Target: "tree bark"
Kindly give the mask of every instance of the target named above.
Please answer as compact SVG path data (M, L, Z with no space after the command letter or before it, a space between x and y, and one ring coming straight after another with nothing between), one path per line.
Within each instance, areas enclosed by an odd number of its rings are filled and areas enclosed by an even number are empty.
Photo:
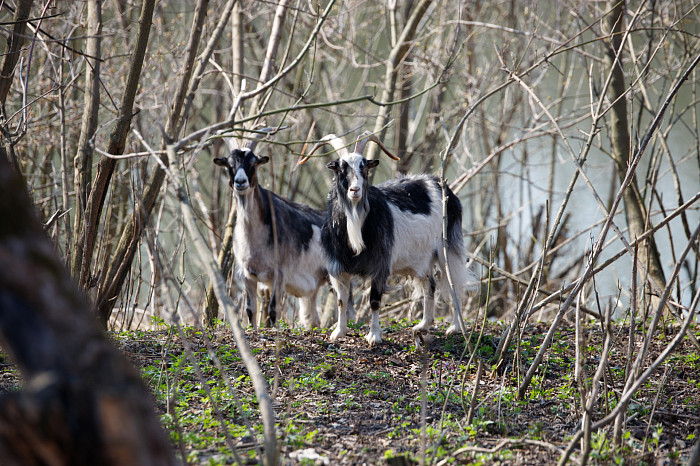
M395 134L396 146L396 152L401 158L398 162L397 171L402 174L409 173L412 155L407 152L408 146L411 101L407 100L399 105L398 125ZM401 71L398 78L400 83L400 100L406 99L412 94L412 71L407 64L407 60L404 60L401 66ZM409 0L404 6L404 15L408 17L413 6L414 0ZM395 38L394 26L392 28L392 38ZM396 16L393 11L391 12L393 19Z
M278 4L275 14L271 30L265 57L260 74L258 87L262 87L273 74L274 63L277 57L277 51L282 35L284 21L286 16L288 0L281 0ZM262 94L255 95L255 97L249 109L249 117L261 112L263 109L260 105Z
M405 59L409 51L419 23L427 11L433 0L420 0L411 13L399 37L393 47L386 61L385 83L380 102L390 102L395 94L397 75L399 70L399 66ZM373 131L380 139L384 139L385 128L391 109L390 107L380 107ZM367 147L367 153L366 158L370 159L376 157L377 146L373 144Z
M0 398L0 456L4 465L64 464L91 465L175 464L173 453L152 406L151 399L138 374L117 349L112 346L98 327L83 296L71 279L41 226L21 177L9 165L6 152L0 147L0 215L14 220L0 225L0 337L3 347L10 351L26 382L24 390Z
M237 2L232 13L232 80L235 92L241 93L241 85L243 78L244 64L243 17L241 4Z
M607 69L612 69L610 85L608 91L608 96L613 105L610 112L609 124L611 140L611 153L617 168L617 172L622 183L626 175L630 161L630 155L632 148L629 130L627 110L627 100L625 96L626 85L620 57L616 62L616 53L620 49L624 22L625 2L617 0L609 0L607 6L610 11L606 18L605 22L610 34L610 43L604 58ZM648 217L635 177L628 188L623 192L623 199L627 224L631 241L640 236L652 226ZM644 281L651 282L652 288L663 289L666 283L665 277L654 238L650 237L648 241L641 243L639 250L639 260L649 274ZM652 309L656 308L658 303L658 296L652 293L651 298Z
M401 158L396 169L400 173L405 174L409 172L411 162L413 153L408 154L408 144L410 117L410 113L411 101L406 101L399 105L400 113L398 119L398 125L396 133L396 152ZM400 99L407 99L412 93L412 83L411 72L404 63L401 75L404 81L401 86Z
M74 183L76 194L74 226L74 231L80 231L83 224L92 174L92 159L93 151L91 141L94 136L98 122L98 113L100 102L100 94L99 90L102 23L101 14L101 0L89 0L87 14L87 30L85 72L85 90L83 104L83 113L77 153L74 159ZM73 242L70 267L71 275L81 288L86 288L89 272L89 262L83 263L83 248L85 235L76 235Z
M133 114L133 106L140 78L149 37L155 0L144 0L139 21L140 25L125 88L116 122L109 137L107 151L110 155L118 155L123 153ZM81 286L85 287L90 280L88 268L92 261L96 237L103 206L116 164L116 159L103 155L98 163L96 176L88 198L82 226L75 243L82 245L81 272ZM102 322L106 325L106 319Z
M181 72L175 99L169 115L165 130L167 135L178 136L173 134L173 130L178 126L192 75L197 52L199 46L204 25L207 15L207 9L209 0L199 0L195 10L195 13L186 49L186 58L184 66ZM167 157L162 158L167 164Z
M20 50L24 42L25 35L27 24L32 4L32 0L21 0L17 2L13 20L12 33L8 36L7 43L7 47L3 55L2 62L0 66L0 105L4 111L5 102L13 81L15 68L20 56Z
M236 212L236 207L232 205L226 222L223 241L217 260L217 264L225 281L233 269L234 263L234 258L232 249L233 245L233 234ZM215 293L213 282L210 282L206 290L204 308L203 325L206 327L213 327L218 316L219 304Z
M143 231L149 219L165 178L165 171L159 165L153 171L145 186L141 201L137 203L130 219L126 224L121 236L114 255L115 259L111 264L101 283L97 301L97 313L100 320L106 325L110 315L115 301L130 268ZM187 94L178 92L178 99L173 106L166 128L166 134L171 137L176 136L180 131L183 125L182 112L186 115L187 109L187 103L191 101L197 89L206 64L214 50L215 45L223 32L223 24L227 22L235 3L230 0L226 5L218 25L201 56L195 70L191 72L192 66L187 66L181 80L180 86L185 86L188 90ZM201 29L196 26L197 20L196 16L188 47L188 55L195 52L201 36ZM207 1L201 0L199 6L203 15L206 10ZM160 158L167 167L168 159L164 156ZM190 80L193 75L191 85Z

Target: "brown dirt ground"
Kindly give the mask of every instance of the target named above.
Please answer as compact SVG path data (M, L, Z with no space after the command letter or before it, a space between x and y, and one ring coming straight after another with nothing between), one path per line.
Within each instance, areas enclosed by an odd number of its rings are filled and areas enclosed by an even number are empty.
M486 364L477 395L478 403L472 426L466 425L466 415L475 380L474 363L465 375L462 357L465 340L460 336L447 336L438 330L423 353L416 351L408 324L385 329L385 342L370 349L363 338L366 328L352 330L342 342L330 344L326 333L281 329L248 330L248 339L269 381L278 375L274 403L279 422L282 464L300 464L293 453L310 447L330 464L414 464L422 457L422 442L428 449L426 462L462 464L555 464L581 422L580 400L573 375L574 328L562 327L555 340L556 351L550 351L525 400L516 401L517 381L528 367L549 325L542 323L528 326L522 337L521 371L513 371L513 351L501 370L493 371L485 356L491 353L503 327L489 323L480 346ZM617 454L619 460L649 464L684 464L694 444L691 434L700 435L700 361L694 356L700 354L686 338L673 359L655 373L634 399L627 428L630 434L625 451ZM602 389L614 403L622 389L621 374L626 364L627 327L618 327ZM610 430L602 432L591 459L594 464L614 464L615 457L610 448ZM426 440L421 442L421 376L425 366L425 425L429 427ZM669 328L652 345L651 352L654 358L674 336L674 329ZM602 340L599 326L587 329L587 345L600 349ZM217 330L214 345L235 345L229 330ZM301 442L285 433L291 424L314 439ZM594 419L600 419L612 408L603 399L594 406ZM591 377L598 363L598 355L592 350L584 366ZM154 362L137 350L129 355L140 365ZM201 336L190 337L194 349L205 347ZM225 368L233 375L246 372L241 364ZM388 449L397 458L386 461ZM448 389L454 394L444 404ZM443 412L448 419L441 431ZM439 446L437 456L431 454Z

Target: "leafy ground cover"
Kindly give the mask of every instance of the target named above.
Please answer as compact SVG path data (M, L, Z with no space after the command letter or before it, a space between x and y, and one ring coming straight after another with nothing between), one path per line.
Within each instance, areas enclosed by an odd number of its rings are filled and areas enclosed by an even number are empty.
M341 342L330 344L326 332L279 328L248 332L249 341L269 381L279 424L280 451L283 464L415 464L425 458L426 463L489 464L555 464L581 421L580 398L574 376L574 328L562 329L525 399L517 400L517 386L548 327L544 323L527 327L520 342L520 355L495 370L488 364L503 327L494 323L487 327L476 354L485 364L474 404L472 423L466 422L476 378L476 364L466 365L465 338L445 335L438 330L424 352L416 351L408 322L399 322L386 329L384 344L370 349L363 339L364 329L357 327ZM171 330L114 335L124 352L139 366L154 395L174 446L193 464L226 464L237 460L254 463L259 430L254 393L229 331L224 326L208 335L186 328L186 341ZM631 404L622 448L613 448L608 430L593 433L592 462L602 464L638 462L642 464L681 463L688 457L700 429L700 355L688 340L637 395ZM620 326L595 410L600 418L616 406L626 365L627 329ZM588 327L586 367L589 378L597 366L602 337L599 326ZM655 343L652 353L659 353L674 334L670 327Z
M496 322L488 325L475 356L485 362L472 410L472 423L467 420L476 380L476 364L466 365L465 339L461 336L447 336L438 329L424 352L416 351L408 322L401 321L385 329L385 343L370 349L363 338L365 328L354 327L342 342L330 344L327 331L304 331L286 328L247 331L249 341L269 382L278 421L278 439L282 464L417 464L423 459L428 464L555 464L581 423L581 405L574 373L574 328L561 329L525 399L517 400L517 386L547 329L545 324L528 325L521 339L519 357L512 350L506 363L495 369L489 364L503 327ZM256 463L257 441L261 436L254 393L230 331L223 326L208 334L193 329L125 332L112 335L116 343L141 371L153 393L158 411L176 449L191 464ZM593 433L591 461L596 464L684 464L700 432L700 354L686 338L678 350L635 397L629 408L622 448L613 447L608 429ZM595 411L599 419L617 404L626 364L627 328L619 326ZM599 326L587 328L585 369L589 377L596 370L602 340ZM0 384L6 390L18 387L17 371L3 356ZM675 334L670 327L656 340L651 353L658 354Z

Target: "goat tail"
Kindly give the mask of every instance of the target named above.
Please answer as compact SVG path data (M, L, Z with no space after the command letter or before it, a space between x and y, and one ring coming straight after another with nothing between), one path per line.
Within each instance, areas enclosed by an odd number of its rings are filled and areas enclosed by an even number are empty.
M462 242L460 232L460 242L450 242L448 239L447 256L447 263L452 281L456 292L466 291L471 294L478 289L480 279L474 270L473 261L468 258ZM445 270L440 280L440 289L448 289L449 285Z
M479 282L479 278L473 268L473 261L469 260L465 249L462 231L462 208L461 203L456 195L448 190L447 214L448 218L447 239L447 262L449 266L452 281L455 287L456 291L465 290L471 293L478 289Z

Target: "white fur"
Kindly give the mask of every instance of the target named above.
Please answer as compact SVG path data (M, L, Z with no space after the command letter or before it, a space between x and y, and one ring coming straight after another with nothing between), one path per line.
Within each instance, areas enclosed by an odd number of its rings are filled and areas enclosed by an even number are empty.
M357 256L359 254L365 249L365 244L362 235L362 226L365 218L364 211L362 215L358 212L358 206L353 206L349 212L346 211L348 239L351 247Z
M391 273L415 277L422 288L424 299L424 309L422 321L413 328L414 332L420 332L428 330L434 321L434 297L429 294L430 275L437 278L439 288L448 288L446 263L442 239L442 192L434 183L432 177L425 175L414 175L409 178L423 181L427 187L431 200L432 209L429 215L413 214L400 209L390 202L388 203L394 220L394 243L391 255ZM465 332L461 317L462 293L470 283L479 281L474 273L466 267L466 256L463 252L459 254L449 251L448 260L452 281L455 285L457 300L454 304L453 319L447 330L447 334ZM382 332L377 311L373 313L369 332L365 338L371 346L382 342ZM345 303L345 291L348 287L349 277L339 277L331 271L331 280L333 288L339 292L338 298ZM347 334L347 319L344 306L339 306L339 315L338 326L331 336L331 342ZM353 230L361 232L362 222L358 223L348 215L348 233L350 238L350 224L353 223ZM433 273L438 267L439 273Z
M330 277L331 286L335 291L337 299L338 320L337 325L330 337L330 341L334 342L343 337L347 334L348 311L348 307L353 305L350 301L350 284L351 282L349 274L342 273L338 275L331 274Z
M290 254L280 249L276 258L273 250L268 243L267 227L263 223L259 209L253 200L253 196L248 196L245 203L238 199L237 206L238 217L234 229L234 252L238 274L246 280L247 293L254 311L257 305L255 282L272 289L276 278L278 305L281 299L283 291L300 298L300 321L307 329L319 326L320 322L316 308L317 291L325 283L325 260L320 239L320 228L314 225L312 238L307 249L298 254Z
M363 239L361 230L367 213L362 205L358 205L366 188L364 185L365 181L362 175L360 166L363 159L361 155L352 153L342 158L349 166L353 174L348 187L348 199L352 206L351 211L346 211L348 240L352 249L356 255L361 253L365 248L365 244Z

